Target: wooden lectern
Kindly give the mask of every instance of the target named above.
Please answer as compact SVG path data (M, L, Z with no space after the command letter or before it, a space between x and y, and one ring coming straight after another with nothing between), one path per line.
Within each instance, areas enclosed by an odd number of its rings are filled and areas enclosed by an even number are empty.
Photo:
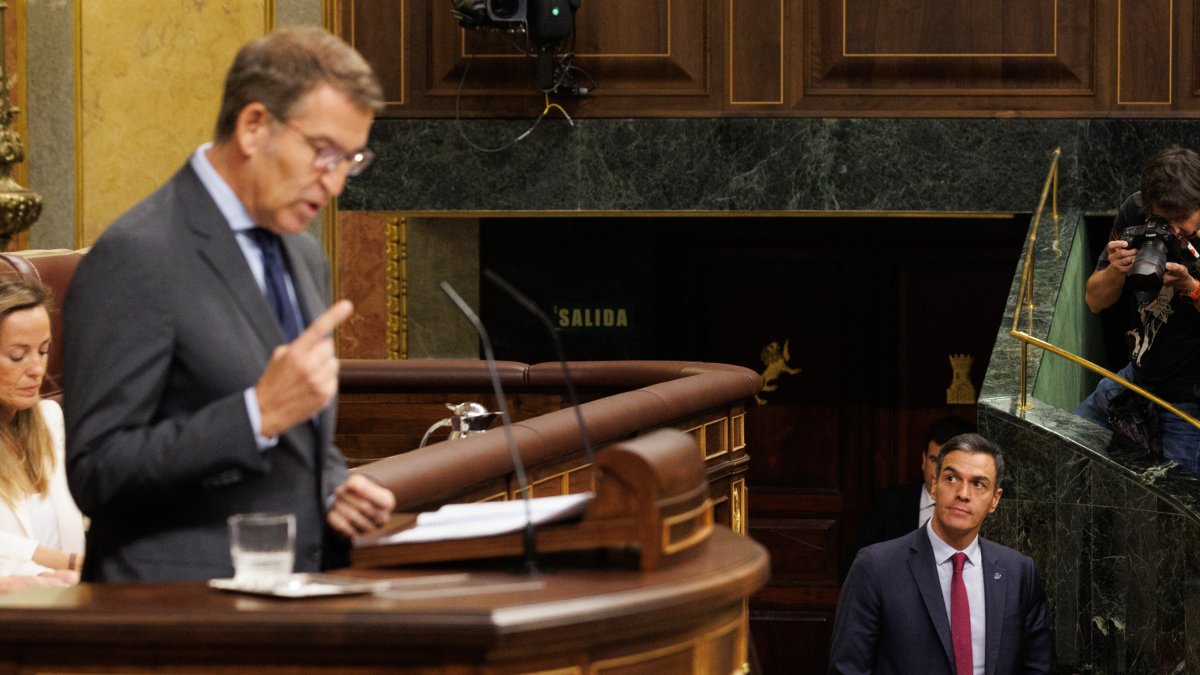
M536 553L588 550L621 549L637 551L642 570L653 570L704 541L713 531L713 514L703 458L692 436L673 429L661 429L609 446L597 454L596 498L590 502L581 521L543 525L536 529ZM519 556L525 552L523 532L467 539L413 543L379 543L391 530L380 535L357 540L351 556L353 568L376 568L411 564ZM412 517L398 520L409 523Z
M0 672L214 672L258 675L287 672L470 675L532 673L631 675L646 673L727 673L744 671L749 641L746 598L766 582L770 562L762 546L712 521L703 464L692 436L666 429L615 444L598 453L596 495L581 522L543 528L538 534L538 550L561 551L618 547L638 550L642 569L595 564L586 556L565 556L543 575L518 575L494 565L438 565L434 568L364 569L424 560L447 560L522 554L520 535L412 546L373 546L366 542L355 551L355 568L337 573L356 581L381 582L382 588L362 595L287 599L217 591L200 582L149 584L85 584L65 589L27 589L0 598Z

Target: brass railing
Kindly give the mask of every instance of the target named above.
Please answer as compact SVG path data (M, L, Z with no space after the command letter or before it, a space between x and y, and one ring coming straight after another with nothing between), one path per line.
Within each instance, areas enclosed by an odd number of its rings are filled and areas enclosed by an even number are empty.
M1034 275L1034 253L1039 225L1048 195L1051 199L1055 238L1051 249L1058 253L1060 249L1060 226L1057 202L1061 148L1055 148L1051 163L1030 228L1025 258L1022 269L1010 336L1021 342L1020 385L1018 409L1025 412L1034 406L1027 399L1028 346L1033 345L1110 379L1126 387L1199 428L1200 422L1154 394L1105 368L1030 334L1033 329L1033 314L1035 305L1033 297ZM1021 310L1026 310L1028 332L1019 330Z

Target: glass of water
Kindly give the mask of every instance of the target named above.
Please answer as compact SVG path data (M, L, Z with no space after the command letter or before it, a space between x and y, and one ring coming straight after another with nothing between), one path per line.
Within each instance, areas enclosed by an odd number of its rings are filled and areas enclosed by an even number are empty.
M228 517L231 556L235 573L235 581L248 588L268 589L287 582L294 568L295 516L288 513L246 513Z

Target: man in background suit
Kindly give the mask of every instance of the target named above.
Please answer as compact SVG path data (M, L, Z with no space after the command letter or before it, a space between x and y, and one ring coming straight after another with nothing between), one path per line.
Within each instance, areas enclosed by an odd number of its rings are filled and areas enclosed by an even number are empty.
M240 50L227 76L213 143L202 145L168 182L113 223L79 265L64 304L64 405L67 423L69 483L79 506L91 519L83 579L94 581L168 581L232 576L226 517L243 512L288 512L296 516L295 570L309 572L345 563L346 538L383 525L395 504L392 493L362 476L347 477L344 459L332 442L338 365L330 332L353 312L348 300L329 306L329 264L305 226L372 158L365 145L382 94L373 72L360 55L339 39L318 28L290 28L249 43Z
M975 433L950 438L939 454L934 494L935 510L928 524L913 532L861 550L841 591L834 625L829 672L843 674L919 673L933 675L1052 673L1055 658L1044 593L1032 560L1016 551L977 536L985 518L994 511L1003 492L1004 460L999 448Z
M930 425L925 438L926 443L921 461L923 480L903 485L885 488L873 494L871 509L860 531L856 541L855 552L868 545L896 538L926 524L933 512L933 502L932 495L937 475L937 462L942 446L951 438L961 434L975 432L975 427L969 422L956 416L949 416L937 420ZM848 560L853 560L853 553Z

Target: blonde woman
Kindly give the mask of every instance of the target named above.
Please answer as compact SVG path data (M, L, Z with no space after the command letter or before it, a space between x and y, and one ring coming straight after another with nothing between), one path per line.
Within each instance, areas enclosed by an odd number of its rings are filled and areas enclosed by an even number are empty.
M47 291L43 286L20 280L0 280L0 579L0 591L32 585L77 583L83 560L84 532L83 519L69 491L65 475L63 413L57 402L41 399L40 390L45 375L51 336Z

